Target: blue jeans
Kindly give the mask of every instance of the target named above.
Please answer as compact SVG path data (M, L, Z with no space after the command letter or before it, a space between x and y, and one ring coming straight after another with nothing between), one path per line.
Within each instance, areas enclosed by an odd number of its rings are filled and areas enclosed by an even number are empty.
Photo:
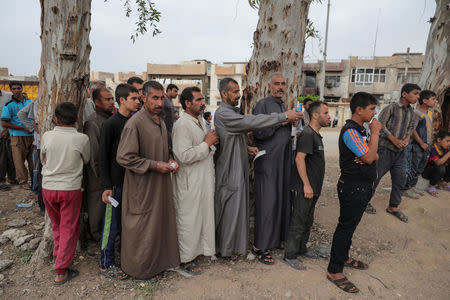
M114 207L110 204L105 205L105 211L104 216L102 236L101 245L101 249L100 268L105 269L111 266L115 266L115 254L114 256L115 246L114 248L116 237L121 235L121 209L122 191L122 187L113 187L113 198L119 202L119 206ZM120 252L120 241L118 248Z

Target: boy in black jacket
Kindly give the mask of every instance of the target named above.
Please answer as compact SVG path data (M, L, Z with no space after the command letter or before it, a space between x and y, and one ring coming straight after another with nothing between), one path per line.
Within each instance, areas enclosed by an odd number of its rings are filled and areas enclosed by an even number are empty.
M124 179L125 169L118 164L116 160L117 151L122 131L132 112L136 112L140 104L138 90L134 87L128 84L119 84L116 89L115 94L115 99L119 104L119 108L117 112L103 123L101 128L99 152L99 158L100 174L104 190L102 196L102 200L105 204L104 224L102 234L100 268L101 273L108 277L121 280L126 278L127 276L122 270L115 265L114 246L116 237L121 235L121 210L122 188ZM120 203L116 208L111 203L110 196Z
M340 206L340 217L333 238L330 261L328 267L327 278L344 291L356 294L359 290L343 275L343 267L345 266L357 269L365 269L369 267L364 263L348 257L353 234L362 217L368 202L372 196L373 184L377 178L376 165L379 134L382 127L381 123L373 118L376 113L377 100L373 95L363 92L358 92L351 99L350 106L352 113L352 118L348 120L342 129L339 138L339 148L341 175L337 185L338 195ZM365 138L366 134L362 123L371 121L370 128L371 134L369 144Z

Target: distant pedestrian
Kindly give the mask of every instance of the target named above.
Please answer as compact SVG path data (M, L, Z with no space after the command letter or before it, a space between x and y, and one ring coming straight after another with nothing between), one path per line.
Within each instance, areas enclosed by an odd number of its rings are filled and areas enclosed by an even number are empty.
M53 256L55 263L56 276L54 281L55 285L60 285L79 275L78 271L69 268L73 260L78 239L79 218L82 201L81 185L83 174L83 165L89 161L90 151L88 136L77 132L75 125L77 120L78 110L71 102L59 103L55 110L56 127L42 136L41 145L41 159L43 166L42 172L43 178L42 184L45 207L52 224L54 246L53 251Z
M8 129L10 137L12 154L18 182L22 188L30 190L30 186L28 184L29 176L32 176L33 170L33 162L32 158L33 148L33 130L25 127L18 117L18 112L26 106L30 105L33 102L24 98L22 91L22 83L17 81L11 81L9 84L11 90L13 94L9 102L6 103L3 108L1 117L2 123L2 127ZM27 167L25 166L25 162L27 162Z

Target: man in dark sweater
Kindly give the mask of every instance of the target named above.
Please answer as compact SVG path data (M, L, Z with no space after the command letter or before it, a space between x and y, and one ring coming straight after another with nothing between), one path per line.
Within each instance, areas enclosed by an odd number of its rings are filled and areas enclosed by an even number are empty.
M325 102L317 101L311 103L308 111L310 123L306 125L298 138L295 159L295 164L292 169L291 192L292 211L285 249L285 256L283 261L293 268L299 270L305 269L304 265L297 257L300 255L315 258L319 258L316 253L307 249L306 245L309 239L310 233L314 218L314 212L316 203L321 193L325 170L325 159L322 138L319 132L322 127L330 126L330 116L328 113L328 107Z
M352 117L342 129L339 138L339 160L341 171L341 175L338 181L337 188L340 207L340 217L333 238L330 261L328 267L327 278L344 291L356 294L359 290L343 275L343 266L359 269L367 269L368 267L365 263L349 258L349 251L352 241L353 234L361 219L367 205L372 195L374 182L377 178L376 164L379 136L382 126L379 121L373 118L376 113L377 100L373 95L363 92L358 92L351 99L350 106ZM369 143L366 142L363 123L372 121L369 126L371 134Z
M114 251L115 238L121 234L121 210L122 188L124 179L125 169L117 163L116 158L117 151L122 131L132 112L136 112L140 104L138 90L134 87L128 84L119 84L116 89L115 94L115 98L119 105L119 109L117 113L104 122L101 128L99 152L99 163L100 175L103 187L102 201L106 204L104 213L104 217L101 246L100 272L108 277L116 279L123 279L128 276L119 268L115 266ZM120 204L114 207L111 202L110 197L116 200Z

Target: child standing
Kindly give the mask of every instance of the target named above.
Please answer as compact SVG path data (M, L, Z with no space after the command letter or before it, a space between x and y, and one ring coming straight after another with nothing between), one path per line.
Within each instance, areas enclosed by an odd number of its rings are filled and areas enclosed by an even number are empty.
M73 103L65 102L60 104L55 108L56 127L42 136L41 145L41 160L43 165L42 174L42 188L44 204L52 224L54 244L53 255L55 263L56 276L54 281L55 285L61 285L79 275L78 271L69 268L73 260L78 239L79 219L82 197L81 184L83 167L89 160L90 153L88 136L77 132L74 126L77 120L78 110Z
M416 117L418 119L418 123L412 135L413 139L410 146L411 150L410 166L404 190L404 195L411 198L417 198L424 193L415 189L419 176L424 170L428 160L429 152L429 148L431 145L433 140L432 133L433 132L432 125L432 109L437 102L436 95L433 91L425 90L420 93L419 104L415 111Z
M115 94L115 99L119 104L119 108L117 112L103 123L100 134L99 157L99 165L100 175L104 191L102 195L102 201L106 204L104 214L103 227L101 245L100 272L108 277L121 280L126 278L127 276L121 269L116 266L114 253L116 237L121 235L121 213L122 191L125 173L125 169L117 163L116 157L122 131L125 125L132 113L137 111L140 104L139 99L139 92L134 86L127 84L119 84L116 89ZM113 207L108 197L112 197L120 203L117 207Z
M437 197L438 193L435 187L439 187L450 192L450 151L448 151L450 146L450 132L440 131L436 137L436 143L433 144L430 149L430 154L427 167L425 169L422 175L425 178L430 180L430 186L427 190L431 195Z
M379 114L379 121L382 123L383 127L380 133L380 138L378 150L379 159L377 165L377 179L374 186L374 191L383 176L389 171L391 176L392 186L388 208L387 207L386 212L393 215L404 222L408 222L408 217L397 207L401 204L402 190L406 181L407 153L407 147L414 129L414 110L411 105L416 103L419 99L421 88L415 84L407 83L402 87L400 100L385 107ZM375 209L369 203L366 211L374 213Z

